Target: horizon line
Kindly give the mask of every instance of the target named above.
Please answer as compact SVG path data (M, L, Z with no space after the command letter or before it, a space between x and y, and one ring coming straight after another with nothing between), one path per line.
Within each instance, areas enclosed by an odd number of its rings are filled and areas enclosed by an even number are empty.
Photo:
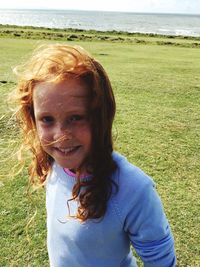
M70 9L48 8L35 8L23 7L25 8L20 7L16 7L12 8L5 7L1 8L0 6L0 10L46 10L51 11L55 10L60 11L75 11L92 12L104 12L121 13L127 13L144 14L155 14L172 15L195 15L200 16L200 13L195 13L173 12L166 12L144 11L127 11L109 10L95 10L77 9Z

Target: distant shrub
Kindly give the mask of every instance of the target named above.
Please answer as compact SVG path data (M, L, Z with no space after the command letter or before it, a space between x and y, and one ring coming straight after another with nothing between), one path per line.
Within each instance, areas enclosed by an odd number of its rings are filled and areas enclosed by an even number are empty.
M72 34L68 36L68 38L77 39L79 37L77 35L73 34Z
M12 34L16 37L20 37L22 35L20 33L16 33L16 32Z

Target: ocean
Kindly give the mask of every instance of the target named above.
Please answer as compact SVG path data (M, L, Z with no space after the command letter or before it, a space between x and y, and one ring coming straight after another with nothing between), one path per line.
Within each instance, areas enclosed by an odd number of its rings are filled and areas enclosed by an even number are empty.
M24 26L30 26L65 29L66 28L72 28L88 30L92 29L102 31L113 31L111 30L120 31L146 33L152 33L166 35L172 35L193 36L200 37L200 15L174 14L161 14L117 12L93 11L51 10L6 10L0 9L0 24L4 24Z

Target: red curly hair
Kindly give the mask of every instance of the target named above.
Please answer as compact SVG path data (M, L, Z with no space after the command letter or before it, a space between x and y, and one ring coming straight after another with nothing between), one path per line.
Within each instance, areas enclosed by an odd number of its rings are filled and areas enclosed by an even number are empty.
M36 50L31 58L23 67L22 72L17 71L19 78L17 89L19 104L19 108L17 112L17 119L23 131L23 148L27 148L33 153L33 159L29 167L31 184L44 183L51 169L54 159L44 151L40 144L36 129L33 104L33 91L36 84L46 81L50 81L54 82L64 80L78 78L88 86L89 90L90 103L89 114L92 132L92 149L87 164L90 172L92 172L92 179L84 183L78 178L72 192L72 199L79 199L79 205L76 217L82 221L95 218L100 218L105 214L108 199L111 196L113 183L111 179L112 172L116 170L117 166L112 157L113 146L112 137L112 125L115 113L116 106L112 88L108 76L100 63L93 58L82 48L78 46L71 46L63 44L42 45ZM80 189L85 186L85 191Z

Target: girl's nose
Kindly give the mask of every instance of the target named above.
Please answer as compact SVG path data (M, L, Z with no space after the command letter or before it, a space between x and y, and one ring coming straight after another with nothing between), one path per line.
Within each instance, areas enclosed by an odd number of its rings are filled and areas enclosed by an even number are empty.
M61 141L68 140L72 139L72 133L69 127L58 126L58 128L57 126L54 133L54 137L55 141Z

